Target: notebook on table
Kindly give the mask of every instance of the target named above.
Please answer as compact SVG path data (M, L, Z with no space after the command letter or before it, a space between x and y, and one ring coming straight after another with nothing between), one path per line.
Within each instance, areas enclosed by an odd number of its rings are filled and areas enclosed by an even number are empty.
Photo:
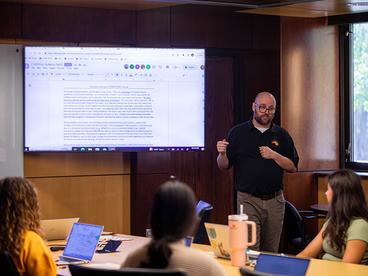
M255 271L260 272L270 273L278 275L289 276L304 276L307 271L309 263L309 259L305 259L293 257L276 255L266 254L259 254L255 268Z
M41 227L44 231L45 237L48 241L53 240L66 240L74 223L78 222L80 218L63 218L61 219L53 219L41 220L40 223Z
M222 258L230 259L229 240L229 232L228 225L224 225L211 223L205 223L205 226L208 237L213 251L216 256Z
M58 264L83 263L87 263L91 261L95 252L100 237L103 230L103 226L96 225L90 224L78 223L74 223L66 244L63 254L59 258Z

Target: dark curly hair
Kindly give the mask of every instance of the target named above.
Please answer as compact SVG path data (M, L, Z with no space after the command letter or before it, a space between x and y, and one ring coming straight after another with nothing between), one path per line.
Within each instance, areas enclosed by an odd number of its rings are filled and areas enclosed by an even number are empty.
M40 220L38 198L37 193L32 183L25 178L17 177L8 177L0 180L0 251L8 251L13 256L19 256L24 240L23 235L27 230L31 230L43 236L40 230Z
M327 235L330 240L330 245L336 250L341 251L345 246L346 233L352 219L355 218L360 218L365 219L368 223L368 208L360 177L354 172L348 169L344 169L332 173L328 178L328 184L331 188L333 193L330 210L327 216L328 222L325 230L322 235L324 239Z
M170 257L172 253L169 244L184 238L186 235L191 235L197 224L196 205L196 201L195 196L191 188L187 185L177 180L172 179L160 186L154 197L151 215L152 240L148 248L148 262L143 262L140 267L159 268L166 268L169 262Z

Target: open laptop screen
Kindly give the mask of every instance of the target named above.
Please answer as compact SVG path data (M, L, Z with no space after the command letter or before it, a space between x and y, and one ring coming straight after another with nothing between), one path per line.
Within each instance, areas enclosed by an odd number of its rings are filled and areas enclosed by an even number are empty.
M215 255L222 258L230 259L229 240L229 232L228 225L223 225L211 223L205 223L205 226L208 237L212 248Z
M78 222L80 218L64 218L60 219L54 219L42 220L40 221L41 227L43 230L45 234L45 238L50 241L51 240L64 240L68 237L72 227L74 223Z
M103 230L103 226L88 224L78 223L74 223L73 227L71 231L64 251L62 256L68 257L85 260L91 261L94 254L101 234Z
M300 275L305 276L309 263L309 259L304 259L292 257L264 254L260 254L257 260L255 270L259 272L263 272L281 275L299 276Z
M200 215L201 211L206 208L212 205L210 205L210 204L204 201L200 200L200 202L199 200L196 206L196 211L197 215Z

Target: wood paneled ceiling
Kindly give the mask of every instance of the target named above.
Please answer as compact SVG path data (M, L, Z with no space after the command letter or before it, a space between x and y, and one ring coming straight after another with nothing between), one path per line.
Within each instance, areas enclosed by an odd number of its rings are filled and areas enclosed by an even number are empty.
M308 0L212 0L208 1L204 0L0 0L0 2L6 2L32 4L83 7L130 10L140 10L153 9L171 6L191 4L198 5L205 5L231 7L237 12L258 14L301 17L321 17L366 12L368 12L368 0L364 1L358 0L324 0L320 1Z
M263 14L284 16L303 17L322 17L329 16L342 15L356 13L368 12L368 1L350 0L325 0L321 1L314 1L304 2L293 4L277 7L262 7L252 10L245 10L241 12L248 12L258 14Z

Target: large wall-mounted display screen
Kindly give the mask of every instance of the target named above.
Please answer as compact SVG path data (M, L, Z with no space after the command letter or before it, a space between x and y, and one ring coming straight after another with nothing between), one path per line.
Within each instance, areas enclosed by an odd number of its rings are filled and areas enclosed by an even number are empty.
M32 47L24 48L24 152L51 151L92 152L101 151L203 151L204 147L205 71L205 49L141 48L76 47Z

